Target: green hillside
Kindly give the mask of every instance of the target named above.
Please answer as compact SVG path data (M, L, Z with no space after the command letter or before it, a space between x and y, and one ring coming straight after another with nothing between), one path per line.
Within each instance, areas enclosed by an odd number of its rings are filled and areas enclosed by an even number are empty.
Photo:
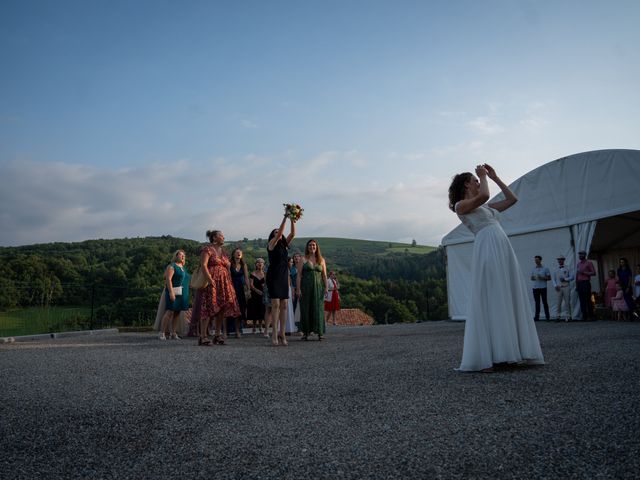
M14 333L24 323L30 333L43 316L49 319L46 327L52 331L73 328L94 328L107 325L146 325L152 323L162 286L164 269L176 249L185 249L187 256L187 270L192 271L199 262L199 253L202 243L193 240L164 236L89 241L69 243L61 242L14 247L0 247L0 258L4 267L4 274L0 279L0 337L3 333L3 321ZM329 269L338 271L343 308L360 308L373 315L376 321L389 323L444 318L446 314L446 294L443 256L441 250L433 247L388 242L316 237ZM243 240L227 242L226 249L229 254L236 247L241 247L250 268L257 257L267 258L266 239ZM291 251L302 251L308 238L296 238ZM73 312L71 325L63 312ZM34 320L26 320L30 315Z

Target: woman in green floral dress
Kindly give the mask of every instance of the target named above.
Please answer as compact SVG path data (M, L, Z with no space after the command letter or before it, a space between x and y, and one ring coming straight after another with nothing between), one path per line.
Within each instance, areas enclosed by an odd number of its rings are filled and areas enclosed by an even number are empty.
M299 297L300 319L303 335L302 340L308 340L309 333L317 333L319 340L322 340L325 331L324 312L324 298L327 291L327 281L326 264L321 254L319 246L315 240L311 239L306 244L304 257L302 257L296 267L299 272L297 276L297 293Z

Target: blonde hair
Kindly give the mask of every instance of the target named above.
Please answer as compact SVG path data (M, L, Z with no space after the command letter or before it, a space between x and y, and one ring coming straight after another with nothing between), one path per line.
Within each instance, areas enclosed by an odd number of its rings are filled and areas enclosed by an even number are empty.
M178 261L178 257L179 253L182 253L186 255L185 251L181 249L177 250L174 253L171 261L174 263Z

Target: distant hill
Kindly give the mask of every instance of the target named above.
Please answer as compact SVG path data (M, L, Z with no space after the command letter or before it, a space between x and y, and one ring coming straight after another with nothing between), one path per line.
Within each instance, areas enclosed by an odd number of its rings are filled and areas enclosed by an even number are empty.
M59 242L13 247L0 247L0 257L6 258L18 255L33 255L44 256L50 259L64 259L72 262L82 271L98 266L109 268L133 263L137 265L144 264L146 271L155 268L160 272L169 261L172 253L178 249L184 249L187 254L187 267L191 270L197 265L199 250L204 243L193 240L169 236L159 237L138 237L119 239L99 239L80 242ZM420 281L423 277L419 272L425 262L433 264L430 254L439 251L436 247L393 242L327 237L315 237L325 258L328 268L349 273L362 278L407 278ZM267 257L267 240L259 238L228 241L225 246L228 253L237 247L242 248L246 261L251 266L257 257ZM309 237L294 238L290 253L303 252ZM440 272L430 271L425 275L430 278L441 276ZM130 270L122 275L129 277Z
M187 255L187 270L193 271L198 264L201 242L169 236L87 240L70 243L60 242L13 247L0 247L0 259L3 263L5 273L0 279L0 312L18 308L82 307L91 311L89 324L86 319L77 322L93 326L96 319L111 325L145 325L152 321L162 287L164 270L176 249L184 249ZM443 318L446 313L446 286L443 253L439 248L390 242L317 237L329 270L336 270L341 284L341 295L344 308L360 308L372 315L379 322L411 321ZM236 247L242 248L246 262L251 269L257 256L267 258L266 239L243 240L227 242L226 249L229 254ZM295 238L291 252L303 251L308 238Z
M437 247L418 245L414 246L404 243L353 239L330 237L312 237L317 241L329 267L349 270L356 262L366 258L402 255L424 255L436 251ZM229 242L229 245L239 246L248 257L266 256L266 240L260 239L256 240ZM290 252L292 254L297 251L304 252L306 244L311 237L300 237L294 239Z

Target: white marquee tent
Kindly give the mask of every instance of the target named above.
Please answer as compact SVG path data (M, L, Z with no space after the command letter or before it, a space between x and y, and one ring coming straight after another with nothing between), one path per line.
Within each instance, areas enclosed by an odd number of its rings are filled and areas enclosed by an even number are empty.
M513 246L528 284L535 255L542 255L544 264L553 272L558 255L563 254L569 267L575 268L578 251L586 249L599 274L592 279L592 291L602 292L603 272L617 268L619 257L626 257L632 266L640 262L640 150L601 150L572 155L548 163L528 173L509 185L519 199L518 203L500 215L500 221ZM441 240L446 251L449 317L455 320L465 320L473 240L473 234L462 223ZM556 316L555 291L549 281L548 298L552 317ZM573 318L581 318L577 295L574 291L571 299ZM490 201L502 197L501 193Z

